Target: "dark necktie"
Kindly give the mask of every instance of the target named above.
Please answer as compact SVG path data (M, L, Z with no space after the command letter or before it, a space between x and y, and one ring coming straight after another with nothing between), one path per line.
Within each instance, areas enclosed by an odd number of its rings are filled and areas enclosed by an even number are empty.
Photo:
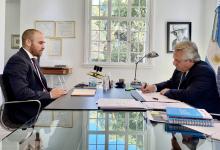
M185 73L181 73L181 75L178 87L177 89L180 89L180 87L182 83L185 79L186 73L184 72Z
M31 58L31 59L33 63L33 65L39 78L42 85L45 91L48 91L44 83L43 83L40 71L37 59L35 58Z

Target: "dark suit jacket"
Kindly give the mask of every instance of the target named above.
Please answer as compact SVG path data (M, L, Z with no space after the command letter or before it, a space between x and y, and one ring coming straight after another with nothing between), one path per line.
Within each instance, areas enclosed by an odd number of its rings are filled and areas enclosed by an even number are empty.
M157 84L156 84L158 92L165 88L170 88L170 90L164 94L167 96L167 97L185 102L195 107L199 108L203 108L207 110L209 112L216 113L220 113L220 101L219 94L217 88L215 73L207 63L202 61L200 61L195 63L188 73L182 80L179 90L178 91L178 86L180 82L181 74L183 73L179 72L181 71L175 70L170 80Z
M50 97L50 93L46 91L43 91L43 85L42 85L39 77L28 55L23 48L19 48L21 49L14 55L9 59L4 69L3 76L4 83L8 97L8 101L33 100L40 100L42 107L42 108L49 104L52 101ZM29 115L26 117L30 118L33 114L32 113L34 108L32 107L20 107L20 106L13 111L16 118L16 119L21 120L25 119L26 121L24 113L25 114ZM45 77L41 74L41 78L48 91L52 90L51 89L47 87L47 85ZM24 114L19 116L18 114Z

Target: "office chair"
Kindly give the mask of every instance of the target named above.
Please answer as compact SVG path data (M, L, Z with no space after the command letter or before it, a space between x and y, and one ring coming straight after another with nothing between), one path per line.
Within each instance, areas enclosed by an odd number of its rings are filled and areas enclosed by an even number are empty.
M34 125L36 122L40 113L41 107L41 102L38 100L33 100L15 101L9 101L7 92L5 88L2 73L0 76L0 85L2 96L3 102L1 106L0 107L0 125L5 129L9 131L13 131L20 128L21 129L34 128ZM11 112L15 111L15 109L19 107L19 105L24 106L24 105L27 107L31 105L35 108L33 113L34 115L30 117L29 118L29 119L24 122L18 122L13 119L12 114ZM33 129L30 134L29 132L26 137L19 142L20 144L24 142L27 138L31 136L33 132ZM18 113L22 116L22 112L25 115L22 111Z

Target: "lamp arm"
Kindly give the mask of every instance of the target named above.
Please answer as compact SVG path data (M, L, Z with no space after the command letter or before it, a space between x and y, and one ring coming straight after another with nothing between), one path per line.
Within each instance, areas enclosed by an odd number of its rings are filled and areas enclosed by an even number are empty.
M138 63L144 59L142 58L144 58L148 55L144 55L143 57L136 62L135 63L135 72L134 81L136 81L136 79L137 67Z
M134 81L136 81L136 75L138 62L136 62L135 65L135 72Z

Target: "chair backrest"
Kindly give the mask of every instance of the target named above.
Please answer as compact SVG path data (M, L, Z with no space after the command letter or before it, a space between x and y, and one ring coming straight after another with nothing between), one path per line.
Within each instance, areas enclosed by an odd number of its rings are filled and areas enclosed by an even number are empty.
M219 95L220 97L220 67L219 65L217 70L216 81Z
M36 121L38 117L40 112L41 104L39 100L33 100L15 101L11 100L9 101L6 89L4 85L4 82L2 74L0 76L0 92L2 93L3 97L3 102L1 106L0 107L0 125L7 130L13 131L14 130L22 127L23 128L27 128L33 125ZM31 106L33 108L32 112L33 116L29 116L22 111L21 109L17 110L17 108L27 108ZM15 117L13 115L25 116L26 118L22 121L15 121Z
M0 74L0 86L3 97L3 102L7 102L8 101L8 97L5 86L4 85L3 76L4 75Z

